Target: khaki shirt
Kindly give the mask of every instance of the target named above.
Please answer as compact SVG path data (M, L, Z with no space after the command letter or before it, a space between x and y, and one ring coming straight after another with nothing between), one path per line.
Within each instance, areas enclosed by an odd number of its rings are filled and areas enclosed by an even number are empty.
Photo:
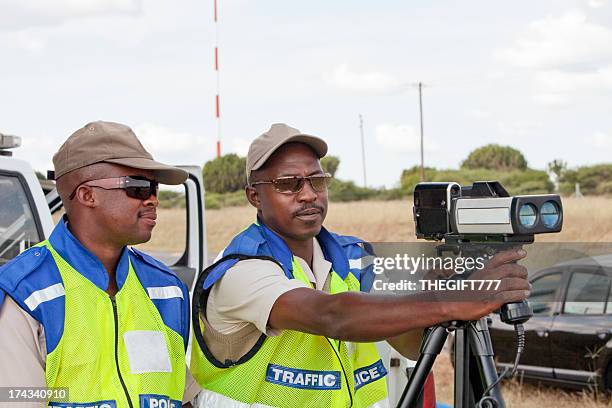
M208 321L212 327L221 333L228 335L236 332L248 325L255 325L259 331L269 336L279 335L280 331L269 328L268 321L271 310L275 302L282 294L294 289L308 287L304 282L296 279L287 279L282 268L274 262L256 259L242 260L226 271L222 278L213 285L208 300L206 312ZM296 256L296 260L300 263L301 267L315 289L322 290L333 264L325 259L321 248L317 240L313 237L313 268L311 269L306 261Z

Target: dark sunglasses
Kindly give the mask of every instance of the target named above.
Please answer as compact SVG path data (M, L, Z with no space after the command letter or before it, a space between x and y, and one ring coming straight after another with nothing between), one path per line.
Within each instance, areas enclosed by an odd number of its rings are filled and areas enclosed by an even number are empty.
M330 184L333 177L328 173L324 174L312 175L307 177L297 176L280 177L266 181L260 181L252 182L251 186L262 184L272 184L275 190L280 193L287 194L291 194L300 193L304 186L307 179L314 191L319 192L326 191Z
M152 195L157 196L159 185L157 181L148 179L142 176L122 176L124 177L109 178L92 180L82 183L76 187L69 197L69 201L74 198L79 187L84 185L87 186L101 188L107 190L120 189L124 189L128 197L142 200L146 200Z

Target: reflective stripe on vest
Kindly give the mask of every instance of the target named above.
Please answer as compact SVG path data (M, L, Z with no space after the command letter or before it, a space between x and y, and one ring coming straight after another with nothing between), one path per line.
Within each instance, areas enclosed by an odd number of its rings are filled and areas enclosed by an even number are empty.
M228 397L222 394L209 390L203 389L194 401L194 407L197 408L268 408L275 408L270 406L257 403L251 404L241 402ZM390 408L389 403L386 398L367 407L368 408Z
M92 406L158 408L179 408L183 397L185 378L185 360L184 343L181 335L165 325L159 312L138 279L130 262L126 281L113 299L74 269L45 240L44 244L52 254L63 280L66 310L63 334L56 348L47 355L45 372L47 387L68 387L70 402L52 402L48 405L69 408L79 406L87 407Z
M204 389L198 401L199 407L285 407L308 406L343 407L387 407L386 371L373 343L349 343L297 331L283 330L279 336L266 337L261 346L251 358L239 364L224 368L217 367L206 358L197 341L192 344L191 371L196 380ZM333 269L330 273L329 290L331 294L360 290L360 281L350 272L343 280ZM293 256L292 269L293 278L312 286L299 264ZM257 255L270 256L263 253Z

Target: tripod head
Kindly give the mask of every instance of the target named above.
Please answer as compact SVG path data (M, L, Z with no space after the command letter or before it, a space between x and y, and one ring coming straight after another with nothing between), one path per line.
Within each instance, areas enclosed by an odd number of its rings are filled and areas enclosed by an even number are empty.
M473 242L466 240L460 236L449 234L446 238L445 243L438 245L436 249L438 256L442 256L443 253L450 252L458 256L462 256L474 258L483 257L491 257L499 252L522 246L522 244L528 244L533 242L533 236L522 236L523 240L505 241ZM528 301L526 300L520 302L515 302L504 304L498 311L500 318L504 323L512 325L521 324L526 322L532 317L533 313ZM461 276L468 277L471 271L468 271Z

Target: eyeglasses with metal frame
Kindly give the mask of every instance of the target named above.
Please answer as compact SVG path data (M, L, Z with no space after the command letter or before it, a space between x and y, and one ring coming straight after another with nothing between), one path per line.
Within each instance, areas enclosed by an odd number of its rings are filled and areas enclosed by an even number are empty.
M323 192L328 188L333 178L328 172L323 174L316 174L304 177L302 176L286 176L275 178L271 180L257 181L249 183L251 187L262 184L272 184L275 190L276 191L283 194L295 194L300 192L304 186L307 179L309 181L311 186L315 192Z

